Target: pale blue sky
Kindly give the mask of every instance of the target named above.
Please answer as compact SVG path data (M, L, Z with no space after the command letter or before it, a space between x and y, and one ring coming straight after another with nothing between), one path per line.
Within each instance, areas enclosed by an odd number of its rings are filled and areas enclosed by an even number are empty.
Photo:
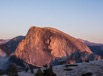
M43 27L54 27L65 32L66 33L74 37L92 41L93 42L99 42L103 43L103 0L0 0L0 39L5 39L12 38L19 35L26 35L27 31L28 31L29 27L33 25Z

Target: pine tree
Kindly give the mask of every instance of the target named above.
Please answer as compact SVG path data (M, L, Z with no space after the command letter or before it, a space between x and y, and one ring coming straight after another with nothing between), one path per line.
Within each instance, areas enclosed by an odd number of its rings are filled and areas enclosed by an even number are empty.
M36 74L34 75L39 76L44 76L43 71L42 73L41 69L38 69Z
M17 72L18 72L16 65L12 64L11 64L8 69L7 71L7 75L10 76L18 76Z

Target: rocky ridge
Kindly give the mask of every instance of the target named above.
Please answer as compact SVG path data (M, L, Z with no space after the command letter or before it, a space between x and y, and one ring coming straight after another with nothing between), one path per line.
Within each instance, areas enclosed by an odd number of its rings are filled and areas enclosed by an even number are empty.
M50 64L54 59L55 62L55 59L64 59L65 61L69 60L71 64L72 63L83 61L87 58L93 60L94 58L94 56L90 57L92 56L89 56L93 54L91 50L83 43L77 39L73 37L68 35L69 34L65 34L65 33L54 28L47 27L43 28L33 26L33 27L30 28L25 38L21 41L16 50L15 55L19 58L30 64L40 67L41 67L46 64Z

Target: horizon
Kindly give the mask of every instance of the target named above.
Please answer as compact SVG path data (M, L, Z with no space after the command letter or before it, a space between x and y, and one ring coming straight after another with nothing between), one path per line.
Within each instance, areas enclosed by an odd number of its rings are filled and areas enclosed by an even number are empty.
M83 0L85 1L80 0L76 1L77 0L64 0L66 1L58 0L49 0L51 1L43 0L30 0L32 1L26 0L21 0L23 1L17 0L15 1L11 0L3 0L1 1L0 2L0 27L1 25L0 32L0 39L10 39L17 36L21 35L24 36L26 35L28 31L31 26L31 25L35 25L39 27L52 27L60 30L64 32L73 37L82 39L97 43L103 43L103 33L102 35L103 29L102 31L103 27L103 1L101 0L100 1L94 0Z

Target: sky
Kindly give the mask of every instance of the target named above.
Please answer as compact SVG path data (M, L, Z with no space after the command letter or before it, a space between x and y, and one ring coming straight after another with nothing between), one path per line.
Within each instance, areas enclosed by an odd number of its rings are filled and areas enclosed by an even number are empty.
M103 43L103 0L0 0L0 39L8 39L21 35L26 35L28 31L31 26L46 27L53 27L58 29L76 38L80 38L86 40L93 41L91 42Z

